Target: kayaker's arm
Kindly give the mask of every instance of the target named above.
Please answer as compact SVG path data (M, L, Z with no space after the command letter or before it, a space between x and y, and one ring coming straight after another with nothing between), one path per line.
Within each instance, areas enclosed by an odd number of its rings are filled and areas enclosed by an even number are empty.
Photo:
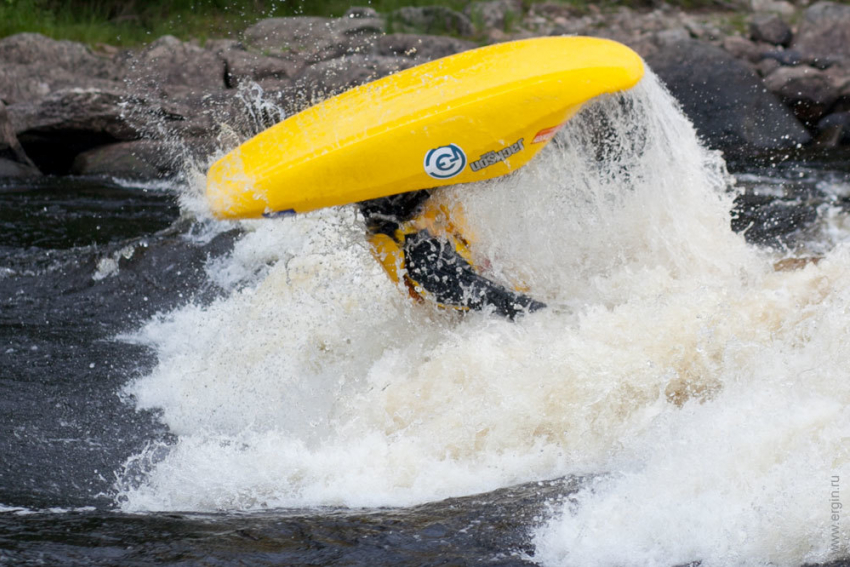
M408 276L416 288L420 288L429 294L439 304L459 309L472 309L479 310L490 308L500 315L512 320L519 314L537 311L547 306L523 294L509 290L482 276L461 256L447 240L435 238L427 231L421 231L406 238L403 247Z
M359 203L367 225L373 252L394 281L405 283L412 297L418 300L428 297L440 305L460 310L492 308L496 313L513 320L520 313L537 311L546 305L523 294L506 289L480 275L472 264L457 250L456 246L466 247L460 236L436 237L427 230L411 228L415 223L410 221L423 213L423 204L431 197L428 189Z

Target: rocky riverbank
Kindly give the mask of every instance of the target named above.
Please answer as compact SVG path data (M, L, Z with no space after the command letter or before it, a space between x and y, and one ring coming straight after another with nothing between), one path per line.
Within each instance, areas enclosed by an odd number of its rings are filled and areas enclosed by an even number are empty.
M79 43L55 40L36 34L19 34L0 39L0 177L79 174L99 174L151 179L174 174L182 159L205 159L223 136L248 136L281 119L279 108L292 113L331 94L417 64L484 44L528 37L566 34L608 37L623 42L640 53L678 99L708 145L731 154L746 154L808 146L828 147L850 143L850 6L823 1L804 8L781 0L750 0L746 10L691 14L666 6L642 13L625 8L606 13L593 7L581 14L567 4L538 3L525 10L521 0L473 2L461 13L440 7L402 8L390 14L378 14L370 8L351 8L343 18L298 17L265 19L246 29L239 40L211 40L202 45L165 36L138 50L124 51L105 45L93 50Z

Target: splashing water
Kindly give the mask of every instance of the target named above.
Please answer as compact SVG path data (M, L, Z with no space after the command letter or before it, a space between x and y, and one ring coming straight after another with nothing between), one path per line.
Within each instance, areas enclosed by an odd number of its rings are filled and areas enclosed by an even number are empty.
M706 565L794 565L839 557L850 552L850 521L842 520L833 539L833 478L850 479L850 353L850 248L839 243L821 262L794 272L774 272L771 257L748 246L729 229L730 181L720 156L700 147L693 129L651 74L633 92L589 105L530 166L506 178L441 191L439 198L463 204L477 256L492 278L526 288L551 307L512 323L483 312L460 316L413 303L388 280L365 246L362 221L352 206L321 211L291 219L243 223L246 232L228 258L208 265L209 277L231 292L209 306L188 306L154 320L129 339L154 346L160 359L156 370L125 388L139 408L157 408L177 439L172 446L152 446L129 461L118 483L118 500L125 511L251 509L324 505L361 506L406 505L573 474L605 473L534 531L535 560L545 565L671 565L700 560Z

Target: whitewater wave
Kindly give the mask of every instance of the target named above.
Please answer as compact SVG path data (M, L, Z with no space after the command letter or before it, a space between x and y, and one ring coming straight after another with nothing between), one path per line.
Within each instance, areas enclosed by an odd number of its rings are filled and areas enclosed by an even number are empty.
M227 258L208 264L209 278L231 293L208 306L191 305L154 319L129 339L154 347L160 360L153 372L128 384L124 393L138 408L158 410L177 439L174 444L153 446L129 460L119 478L117 500L124 511L252 509L313 506L399 506L485 491L518 483L584 473L606 473L541 526L533 526L537 560L545 565L669 565L701 560L704 565L795 565L847 555L850 521L839 525L839 544L830 540L832 477L850 478L850 349L850 250L839 242L821 261L794 272L775 272L772 254L749 247L729 226L734 187L720 156L701 147L693 129L651 73L629 94L604 99L583 110L529 166L506 178L442 191L438 198L463 205L479 261L493 279L523 287L551 308L509 322L487 313L456 314L413 303L387 279L365 245L363 222L352 206L282 220L242 223L245 233Z

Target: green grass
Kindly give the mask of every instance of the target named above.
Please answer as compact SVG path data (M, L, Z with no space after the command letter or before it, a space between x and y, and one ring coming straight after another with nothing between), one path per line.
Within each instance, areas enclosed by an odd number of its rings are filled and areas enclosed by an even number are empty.
M185 39L195 38L203 41L209 38L235 37L248 26L266 17L306 15L339 17L352 5L368 5L383 13L389 12L403 6L443 5L461 10L467 1L461 0L365 0L358 2L339 0L158 0L144 2L140 0L121 1L117 0L0 0L0 37L22 32L37 32L58 39L68 39L94 45L100 43L124 46L133 46L149 42L154 38L169 34Z
M193 38L203 41L209 38L235 37L247 27L263 18L281 16L309 15L339 17L352 5L370 6L385 15L403 6L441 5L460 11L472 0L64 0L0 0L0 38L19 32L38 32L59 39L69 39L93 45L100 43L124 46L140 45L166 34L174 35L184 40ZM656 0L548 0L569 5L578 13L585 13L591 4L606 10L624 6L641 9L651 8ZM730 6L730 0L667 0L670 4L687 9L716 9ZM534 3L544 0L522 0L525 11ZM518 13L505 26L513 28L519 21ZM850 0L837 0L847 4Z

